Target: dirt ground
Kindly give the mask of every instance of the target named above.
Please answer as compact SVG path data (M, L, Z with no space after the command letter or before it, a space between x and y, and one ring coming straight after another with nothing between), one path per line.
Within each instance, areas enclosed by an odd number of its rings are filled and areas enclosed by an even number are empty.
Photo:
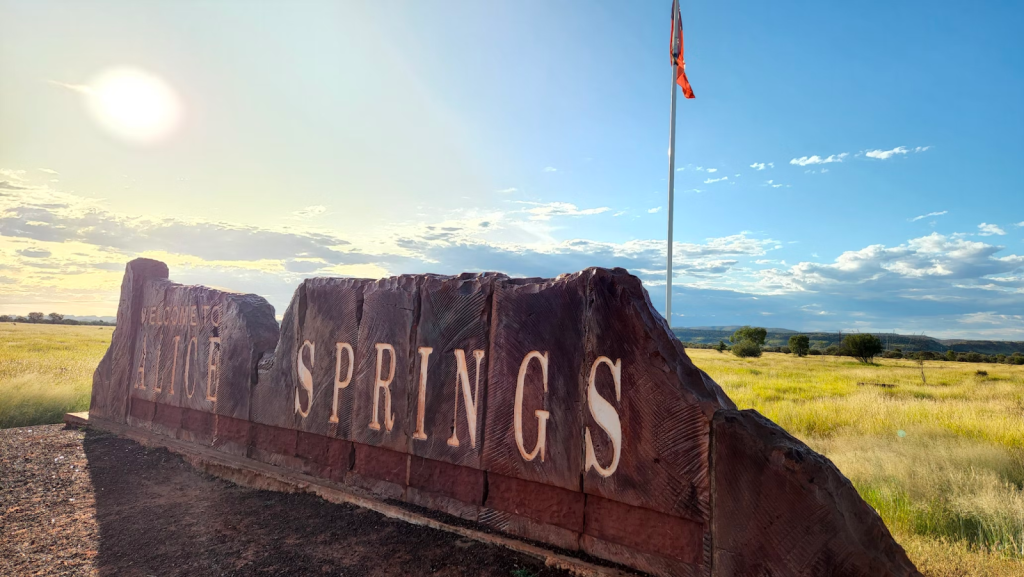
M352 506L332 504L308 494L288 494L247 489L197 472L175 455L163 449L155 450L102 432L65 429L62 424L0 430L0 575L115 575L119 576L210 575L339 575L352 576L417 575L529 577L568 575L544 566L541 562L496 546L486 545L445 532L416 526Z

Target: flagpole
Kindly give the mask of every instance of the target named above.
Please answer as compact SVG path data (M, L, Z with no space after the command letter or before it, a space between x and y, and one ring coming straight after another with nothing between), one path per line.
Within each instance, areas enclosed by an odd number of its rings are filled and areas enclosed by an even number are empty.
M672 316L672 276L673 242L674 191L674 177L676 110L676 84L677 64L673 63L672 70L672 86L670 110L670 127L668 156L669 160L668 187L668 208L667 257L666 319L671 330Z

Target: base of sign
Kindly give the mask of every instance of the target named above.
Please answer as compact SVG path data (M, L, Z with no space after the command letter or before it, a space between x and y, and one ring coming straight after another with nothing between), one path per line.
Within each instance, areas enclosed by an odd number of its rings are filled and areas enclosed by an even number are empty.
M503 547L543 561L548 566L568 571L580 577L626 577L633 574L613 568L597 565L503 535L498 535L451 524L380 501L372 494L347 485L341 485L282 467L204 447L154 433L149 430L129 426L90 416L88 412L65 413L64 423L73 427L88 427L122 436L147 447L161 447L180 456L198 470L253 489L296 493L301 492L312 493L331 503L344 503L372 510L385 516L418 525L448 532L484 543Z

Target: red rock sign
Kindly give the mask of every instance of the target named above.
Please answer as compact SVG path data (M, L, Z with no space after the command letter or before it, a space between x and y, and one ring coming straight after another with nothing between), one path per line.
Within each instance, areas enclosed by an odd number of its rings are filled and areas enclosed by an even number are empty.
M591 269L553 279L511 279L501 274L409 275L379 280L318 278L300 284L278 328L272 307L259 297L170 283L164 263L139 258L127 266L112 345L95 373L90 419L120 422L352 486L470 520L493 529L592 555L658 575L842 576L919 575L876 514L831 463L753 411L738 411L717 384L693 365L637 279L621 269Z

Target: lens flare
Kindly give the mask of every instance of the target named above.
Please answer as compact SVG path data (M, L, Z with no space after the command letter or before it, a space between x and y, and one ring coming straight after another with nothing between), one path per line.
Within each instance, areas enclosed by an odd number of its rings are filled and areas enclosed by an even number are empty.
M102 72L89 83L88 97L90 110L100 125L116 136L132 142L147 144L156 142L173 132L181 120L182 110L180 100L171 86L158 76L142 70L131 68L114 68Z

